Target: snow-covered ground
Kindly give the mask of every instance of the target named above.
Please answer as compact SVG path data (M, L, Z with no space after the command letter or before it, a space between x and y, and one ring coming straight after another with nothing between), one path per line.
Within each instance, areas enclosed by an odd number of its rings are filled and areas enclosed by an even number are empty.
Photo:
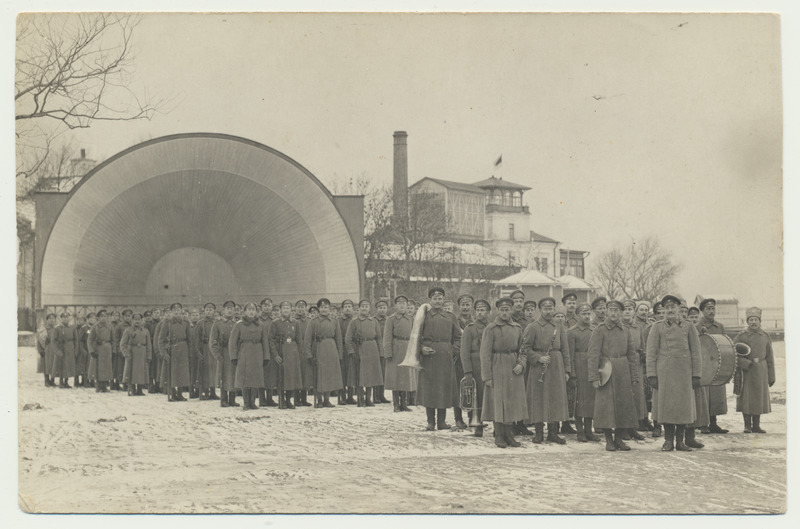
M331 409L299 408L295 410L222 408L217 401L169 403L163 394L132 398L121 392L97 394L92 389L45 388L36 370L35 349L19 347L19 502L28 512L171 513L348 513L774 513L786 510L786 396L784 343L775 343L778 382L771 389L773 412L761 418L766 435L744 434L729 384L729 414L720 418L720 424L732 431L726 435L698 435L706 447L689 453L661 453L662 438L631 443L631 452L604 452L602 444L581 444L569 435L567 445L533 445L528 438L518 437L524 446L502 450L494 447L490 428L481 440L464 431L425 432L425 409L415 407L412 413L393 413L390 404L370 408L338 407Z

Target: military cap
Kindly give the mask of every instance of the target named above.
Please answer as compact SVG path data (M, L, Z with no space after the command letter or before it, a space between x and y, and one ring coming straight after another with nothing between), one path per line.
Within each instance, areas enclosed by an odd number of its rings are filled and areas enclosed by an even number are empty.
M572 299L576 301L577 301L577 296L574 292L569 292L564 295L561 299L562 304L565 304L567 300Z
M122 316L131 315L133 314L133 311L130 309L124 309L121 314Z
M55 319L56 317L55 313L50 313L46 315L46 320Z
M663 296L661 300L662 307L663 305L665 308L668 303L674 303L680 306L680 299L674 295L668 294L667 295Z
M63 318L64 317L68 317L71 315L67 312L63 312L59 314L59 317Z
M381 299L377 301L376 301L374 305L377 307L382 304L388 306L388 304L386 300Z
M353 301L349 299L346 299L342 301L341 306L343 307L347 304L349 303L352 307L353 306L355 305Z
M328 298L321 298L317 301L316 306L317 308L321 307L323 304L330 305L332 304Z
M637 305L635 301L631 299L624 299L626 300L622 300L623 308L629 305L633 307L635 311Z
M142 314L137 312L138 313L132 313L132 319L143 319L143 315Z
M295 304L295 307L303 306L307 306L308 305L306 301L301 299L302 300L298 300Z
M519 295L520 296L524 298L525 296L524 292L518 289L516 290L515 290L510 294L509 298L513 300L513 299Z
M208 302L202 307L205 309L210 307L211 308L214 310L216 310L216 306L214 303L210 302Z
M750 307L746 309L746 319L749 319L751 317L757 317L760 322L762 315L762 309L758 308L760 307Z
M592 310L595 310L597 306L601 303L605 303L607 302L607 298L606 298L602 296L596 298L591 302L591 306Z
M231 307L234 308L236 307L236 303L234 301L228 300L223 303L223 308Z
M243 310L246 311L249 307L253 307L255 309L253 310L258 310L258 305L254 302L248 302L244 305Z
M152 312L150 310L146 310L143 314L144 317L151 316L152 314Z
M700 302L699 306L699 310L702 311L710 304L716 306L716 300L713 298L705 298Z
M586 303L582 303L576 307L576 314L579 314L585 310L591 311L592 309L590 305Z
M432 298L433 294L440 293L443 297L445 294L445 290L441 287L437 286L430 289L429 288L428 294L428 298Z
M688 306L687 301L683 298L679 298L679 305L682 306Z
M409 301L407 297L403 295L399 295L394 298L394 302L396 305L399 301L403 301L407 302Z
M537 308L537 302L533 300L526 300L523 305L523 309L524 309L530 306L533 306L534 309Z
M96 317L96 314L94 313L88 313L86 316L87 320L88 319L92 317Z
M539 301L539 308L543 307L545 303L549 302L550 304L551 302L554 308L556 304L556 300L552 297L545 297Z
M106 309L101 309L96 313L97 317L108 314Z
M360 307L366 303L367 305L371 305L371 301L369 299L365 298L364 298L360 300L358 306Z
M279 307L281 308L284 306L289 306L290 308L293 306L291 302L289 301L282 301L281 303L280 301Z
M499 309L502 305L503 306L513 307L513 299L510 297L502 297L495 302L495 306Z
M309 309L309 313L315 312L319 313L319 309L317 306L313 306L313 304Z
M619 310L624 310L624 308L623 303L617 300L611 299L613 300L608 300L606 303L606 307L609 308L612 306L615 306L619 308Z
M689 308L688 313L690 315L695 313L699 314L700 313L700 309L697 307L693 306Z
M663 306L662 302L655 302L653 306L653 313L654 313L658 310L656 309L662 308L663 310Z
M177 308L182 309L183 309L182 304L179 302L175 302L170 305L170 310L173 310Z
M483 305L488 309L486 310L491 311L491 307L488 301L484 299L477 299L473 304L473 309L477 309L477 308L479 304Z
M457 298L457 304L459 304L460 305L463 299L469 299L474 305L474 298L471 294L466 293L461 295Z
M264 305L267 302L269 302L271 305L273 302L274 301L270 298L266 297L267 298L262 299L260 303L260 305Z

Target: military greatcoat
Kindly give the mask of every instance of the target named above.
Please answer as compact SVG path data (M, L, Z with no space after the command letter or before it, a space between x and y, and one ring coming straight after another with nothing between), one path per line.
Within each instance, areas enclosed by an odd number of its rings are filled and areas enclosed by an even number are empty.
M612 368L611 377L606 384L596 389L594 416L594 423L597 428L636 428L638 421L634 399L633 384L638 382L638 359L632 334L621 322L614 323L608 318L596 327L592 333L589 344L588 361L589 382L601 381L599 369L603 360L610 361Z
M315 318L310 320L306 326L304 340L305 356L316 360L317 378L315 392L321 393L339 390L343 388L340 364L340 360L344 355L344 349L341 331L337 321L331 318L320 314Z
M432 348L435 352L430 355L419 354L422 369L419 373L417 395L417 402L424 407L441 409L457 406L459 389L455 381L455 362L460 353L461 330L454 317L440 309L431 308L425 314L420 333L420 345Z
M734 343L744 343L750 346L751 352L747 357L738 357L738 364L742 372L742 388L741 395L737 397L737 411L750 415L759 415L769 413L771 409L769 390L769 386L773 384L776 379L773 348L768 334L762 330L753 331L748 329L735 336Z
M524 368L528 358L520 352L522 341L522 328L514 321L505 322L498 317L494 322L488 324L482 334L479 353L481 374L485 386L486 381L492 381L492 387L484 386L481 420L494 421L508 424L527 419L529 415L527 407L524 378ZM520 365L523 369L523 373L517 375L512 372L516 365Z
M93 375L95 380L102 382L108 382L113 378L112 365L112 329L107 323L99 322L91 328L87 342L89 352L95 359L95 372L89 376Z
M229 347L230 336L235 323L232 317L216 321L212 327L209 337L209 346L215 362L218 366L219 387L223 391L231 391L235 390L235 369L231 361L231 357Z
M384 382L380 365L380 358L383 348L378 322L372 317L359 317L352 319L345 335L345 348L348 354L354 354L358 356L359 364L359 385L365 387L381 386Z
M211 332L216 320L212 317L205 317L196 325L196 343L198 360L199 364L198 368L197 387L202 390L208 388L215 388L218 379L217 368L217 361L210 348Z
M127 328L123 334L120 344L121 353L126 360L126 364L129 368L126 376L129 377L123 381L131 384L145 385L149 383L149 369L148 362L152 361L152 345L149 331L143 327L137 328L134 326Z
M283 363L278 368L283 371L283 390L296 390L303 389L301 362L306 361L302 345L303 337L295 319L281 317L270 324L269 333L270 354L274 357L280 357Z
M76 330L78 355L76 357L76 369L75 374L77 376L86 377L88 370L88 347L87 343L89 327L86 323Z
M161 348L163 361L162 372L163 387L190 387L189 365L190 323L179 317L170 319L163 324L160 332L159 341Z
M589 343L592 332L591 324L579 322L568 331L568 337L569 349L572 356L574 372L576 379L576 400L574 413L575 417L591 418L594 416L595 398L596 391L589 379L588 360Z
M343 385L346 387L351 386L355 386L357 383L357 373L355 370L355 362L350 359L348 354L344 354L341 360L340 364L343 381ZM350 323L353 319L352 316L343 316L337 320L340 327L340 330L343 340Z
M404 367L398 367L405 359L412 326L412 319L406 314L396 313L386 319L383 334L383 348L386 358L385 389L396 391L417 391L417 375L416 370Z
M464 375L468 374L472 374L476 385L476 403L482 404L484 397L484 382L482 376L480 353L483 333L489 323L490 322L477 320L469 323L463 328L462 333L460 352L460 357L463 368Z
M228 344L231 360L236 360L234 387L238 389L253 388L264 388L264 378L263 369L264 363L270 360L270 342L267 328L257 319L252 320L246 317L235 324L231 331Z
M637 371L638 381L633 384L634 403L636 408L636 415L639 420L647 418L648 414L647 404L644 391L643 376L640 367L640 360L643 356L646 343L642 339L642 331L639 326L637 319L633 318L632 322L628 323L623 321L623 325L631 335L634 345L636 356L635 368Z
M310 361L311 357L303 355L303 359L300 364L301 368L302 383L303 385L302 389L310 390L313 386L314 374ZM311 320L308 317L304 316L295 318L296 323L299 328L300 336L305 337L307 326Z
M76 373L77 337L77 332L75 326L64 325L60 325L55 329L56 359L56 371L61 378L74 377Z
M562 325L553 320L547 320L541 317L526 327L523 336L522 351L526 356L530 366L526 387L529 418L528 424L547 422L566 421L569 416L566 388L566 374L570 373L571 361L566 330ZM550 366L545 371L545 366L537 361L547 352L549 347Z

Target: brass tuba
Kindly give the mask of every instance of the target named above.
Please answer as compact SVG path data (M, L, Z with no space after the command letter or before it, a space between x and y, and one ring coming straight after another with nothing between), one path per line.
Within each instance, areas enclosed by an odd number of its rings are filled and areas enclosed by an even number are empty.
M425 303L418 308L414 318L406 352L404 359L398 366L419 370L423 369L419 360L420 349L419 345L421 329L426 311L432 307L429 304Z
M481 406L477 401L477 383L473 377L471 381L465 377L460 380L459 407L463 410L470 412L470 420L469 427L479 427L483 426L480 416Z
M734 395L740 396L743 388L743 371L739 365L738 358L734 374L733 381L733 389ZM746 343L735 343L734 347L737 357L746 358L751 352L751 348Z

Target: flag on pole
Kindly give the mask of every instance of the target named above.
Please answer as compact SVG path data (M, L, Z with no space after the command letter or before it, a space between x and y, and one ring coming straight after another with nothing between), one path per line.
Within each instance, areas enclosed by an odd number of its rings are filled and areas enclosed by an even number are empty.
M502 155L500 155L500 156L496 161L494 165L497 167L501 165L502 163Z

